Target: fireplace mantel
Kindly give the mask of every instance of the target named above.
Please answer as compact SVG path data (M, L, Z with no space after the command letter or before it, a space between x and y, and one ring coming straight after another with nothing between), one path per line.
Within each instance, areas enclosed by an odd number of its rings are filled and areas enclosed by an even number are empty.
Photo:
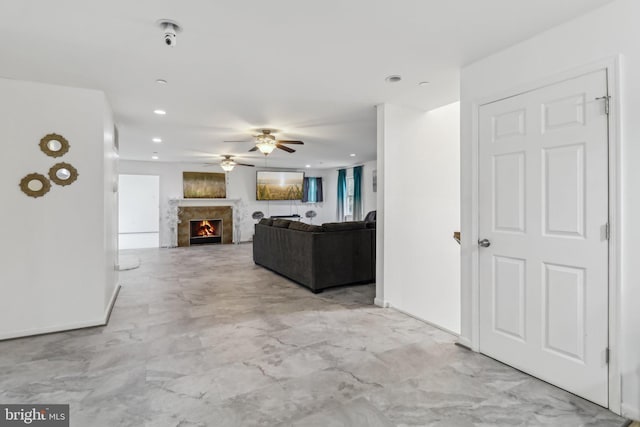
M169 198L169 204L179 207L188 207L211 206L234 206L241 200L238 198L195 198L191 199L177 198Z

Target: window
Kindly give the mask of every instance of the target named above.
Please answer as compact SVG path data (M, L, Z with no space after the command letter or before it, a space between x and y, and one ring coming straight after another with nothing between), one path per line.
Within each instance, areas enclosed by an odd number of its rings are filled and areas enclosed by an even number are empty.
M305 177L303 184L303 194L302 203L313 203L322 202L323 200L322 177Z
M346 185L347 189L346 194L344 210L345 214L345 219L349 220L353 218L354 196L354 178L352 174L351 176L347 176L346 181Z

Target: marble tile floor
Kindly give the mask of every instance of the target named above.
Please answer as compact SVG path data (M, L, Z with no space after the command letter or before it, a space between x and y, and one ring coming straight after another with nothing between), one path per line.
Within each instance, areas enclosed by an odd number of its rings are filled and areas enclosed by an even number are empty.
M108 326L0 342L0 403L70 403L72 427L151 426L156 427L227 426L461 426L623 426L624 420L600 407L497 362L454 345L455 337L394 310L372 306L375 285L338 288L317 295L252 263L250 244L125 251L142 259L139 269L121 272L122 288Z

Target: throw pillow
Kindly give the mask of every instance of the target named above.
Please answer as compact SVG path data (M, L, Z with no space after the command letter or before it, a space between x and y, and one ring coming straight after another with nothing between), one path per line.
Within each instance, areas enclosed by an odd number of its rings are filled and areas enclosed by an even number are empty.
M260 218L259 224L268 226L272 226L273 224L273 219L267 218L262 218L261 220Z
M286 219L274 219L273 222L273 226L279 228L288 228L290 224L293 221Z
M292 221L289 225L289 229L301 231L308 231L307 228L307 224L302 222L296 221Z
M289 224L289 229L308 232L322 232L324 231L322 227L321 226L313 225L301 222L296 221L292 221L290 225Z

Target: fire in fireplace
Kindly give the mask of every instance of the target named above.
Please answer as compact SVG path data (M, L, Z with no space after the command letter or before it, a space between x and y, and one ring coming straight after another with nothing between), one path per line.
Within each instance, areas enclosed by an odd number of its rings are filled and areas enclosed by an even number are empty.
M190 220L190 245L199 244L221 243L222 239L222 219L207 219L203 220Z

